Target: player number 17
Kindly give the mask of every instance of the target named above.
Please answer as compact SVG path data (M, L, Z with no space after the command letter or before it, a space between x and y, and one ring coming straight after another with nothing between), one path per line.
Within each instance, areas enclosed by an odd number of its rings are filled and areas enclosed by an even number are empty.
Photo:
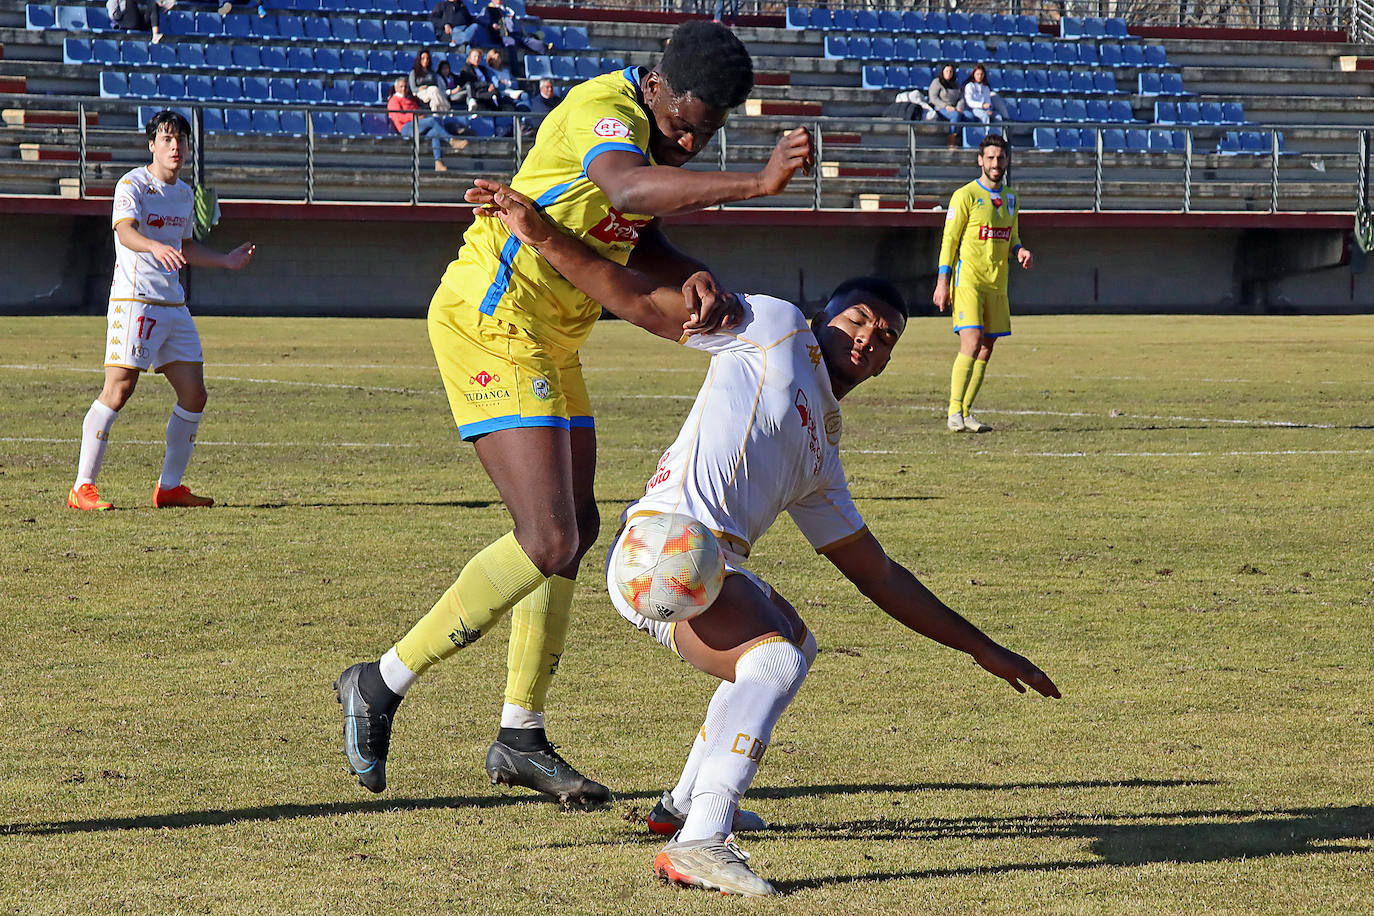
M141 315L137 318L138 330L138 337L142 339L150 339L152 331L158 319L147 318Z

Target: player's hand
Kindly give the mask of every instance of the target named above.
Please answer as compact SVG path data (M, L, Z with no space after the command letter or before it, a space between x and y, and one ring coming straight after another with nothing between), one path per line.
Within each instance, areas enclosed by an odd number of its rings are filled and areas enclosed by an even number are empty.
M800 127L786 133L777 143L768 162L759 174L761 196L771 196L783 191L797 170L801 169L808 176L814 167L814 149L810 133L806 128Z
M480 178L474 179L473 186L464 193L465 201L478 205L473 209L476 216L500 219L514 236L523 243L536 247L551 238L554 228L542 215L530 198L498 182Z
M1027 659L999 645L993 644L990 648L974 655L975 661L988 672L1007 681L1018 692L1025 693L1027 685L1045 697L1060 698L1061 693L1047 675Z
M683 331L689 336L712 333L722 328L732 328L738 325L743 315L743 305L735 294L721 289L715 277L709 271L703 270L691 275L683 285L682 292L690 317L683 325Z
M947 277L945 275L941 275L937 282L932 298L932 302L940 312L944 312L949 305L951 299Z
M1029 269L1032 265L1033 258L1028 249L1021 247L1017 253L1017 259L1020 266L1024 269Z
M163 243L150 240L148 252L163 268L169 271L176 271L185 266L187 262L184 254L179 248Z
M255 251L255 243L245 243L224 255L224 267L233 270L241 269L249 263Z

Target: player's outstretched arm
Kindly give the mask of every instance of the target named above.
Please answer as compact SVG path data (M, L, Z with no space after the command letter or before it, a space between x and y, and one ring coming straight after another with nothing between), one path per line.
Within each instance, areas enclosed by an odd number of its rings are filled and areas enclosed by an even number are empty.
M612 206L621 211L656 216L668 216L701 210L723 203L740 201L779 194L799 169L809 175L814 163L814 152L809 131L799 127L785 134L777 143L767 164L757 172L728 172L694 171L676 167L651 165L641 156L630 151L611 150L598 155L587 167L587 176L605 192Z
M545 219L529 198L504 185L484 179L477 179L464 196L467 201L478 205L474 211L478 218L500 219L517 239L533 248L573 285L618 316L667 339L678 340L682 337L687 308L681 289L663 286L647 276L603 258L582 242Z
M627 263L628 268L645 274L664 287L676 285L681 288L689 316L682 330L691 335L712 333L722 328L734 328L743 317L743 305L734 294L726 291L705 264L677 249L665 235L657 219L641 230L639 240Z
M249 263L255 251L255 244L245 243L226 253L218 252L203 245L193 239L183 240L182 249L187 263L196 266L212 267L235 270L241 269Z
M999 645L971 623L945 605L908 570L888 557L872 534L866 532L861 538L827 552L825 556L871 600L886 613L912 630L947 646L970 654L981 667L1006 681L1019 692L1025 692L1027 686L1047 697L1059 698L1061 693L1047 675L1027 659Z

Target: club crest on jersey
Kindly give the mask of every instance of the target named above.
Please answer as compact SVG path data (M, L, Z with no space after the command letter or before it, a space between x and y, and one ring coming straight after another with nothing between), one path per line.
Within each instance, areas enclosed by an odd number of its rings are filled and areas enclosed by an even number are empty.
M631 133L630 128L625 123L614 117L603 117L596 122L592 131L598 136L605 138L628 138Z
M841 437L842 425L842 419L839 410L834 410L826 413L824 420L824 426L828 443L833 446L838 446Z
M534 396L541 400L548 400L551 395L550 387L548 381L543 378L537 378L533 380L531 385Z
M132 197L126 194L120 194L115 201L114 208L116 211L129 210L134 207L134 202Z

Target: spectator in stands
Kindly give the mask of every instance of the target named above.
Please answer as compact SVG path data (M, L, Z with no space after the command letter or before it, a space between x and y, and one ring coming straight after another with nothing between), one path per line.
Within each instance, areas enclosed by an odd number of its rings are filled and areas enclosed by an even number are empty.
M468 111L485 110L496 110L500 107L497 100L496 89L482 63L482 51L474 46L469 51L457 78L467 95Z
M893 102L884 109L883 116L915 121L936 119L937 115L934 110L926 101L922 92L917 87L898 93Z
M534 53L542 53L548 49L540 37L526 34L517 20L512 9L505 6L503 0L488 0L487 5L476 17L472 43L482 47L509 48L523 47Z
M544 78L539 81L538 91L530 100L530 110L537 114L546 114L550 112L562 101L562 97L556 92L552 79Z
M736 23L739 14L740 0L714 0L712 16L713 21L732 26Z
M159 25L159 12L171 10L176 0L107 0L106 9L112 24L117 28L132 31L149 31L151 35L151 43L155 44L161 41L162 35Z
M501 109L526 111L530 110L527 91L521 89L510 69L505 66L504 56L500 49L492 48L485 53L484 65L490 84L494 86L498 104Z
M434 100L439 94L439 79L433 68L431 52L423 49L417 53L407 78L409 88L411 94L430 105L431 109L435 108Z
M957 133L958 123L964 120L964 111L965 105L963 93L958 81L953 63L947 61L940 64L929 88L928 99L937 116L951 122L948 139L948 146L953 149L958 143Z
M458 78L453 72L449 61L445 59L440 61L435 72L437 77L439 90L447 97L452 108L466 111L468 98L467 87L459 82Z
M395 81L393 93L387 103L390 121L402 137L411 137L417 130L420 137L431 141L435 170L441 172L449 170L442 160L442 141L447 140L450 147L456 151L467 147L467 141L458 137L435 116L413 114L427 110L410 91L407 76L398 76Z
M431 21L438 41L446 43L452 46L460 44L466 45L470 43L478 27L472 14L462 0L441 0L431 11Z
M1006 121L1008 113L1005 103L989 84L985 64L979 63L974 68L964 86L963 94L966 118L980 120L984 125L993 121Z

